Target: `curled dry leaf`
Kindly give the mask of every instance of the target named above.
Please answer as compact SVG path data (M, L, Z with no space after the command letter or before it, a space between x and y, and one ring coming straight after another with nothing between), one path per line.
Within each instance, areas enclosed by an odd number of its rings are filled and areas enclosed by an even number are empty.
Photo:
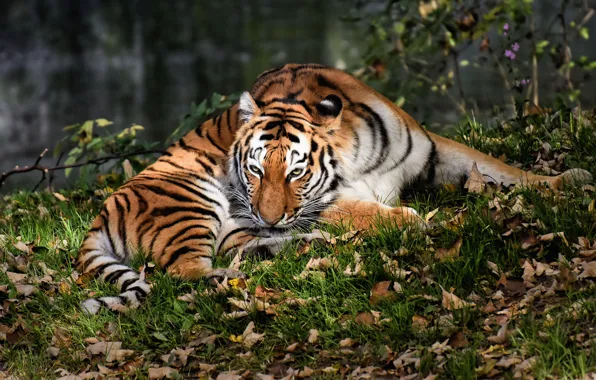
M316 258L312 257L308 262L304 270L326 270L330 268L337 268L339 265L339 263L335 257Z
M468 190L469 192L474 193L482 194L486 189L486 182L482 174L478 169L476 162L474 162L468 179L464 185L464 188Z
M242 335L242 343L245 347L249 348L253 346L257 343L263 340L264 336L264 334L260 334L253 332L254 328L254 322L251 321L247 326L245 330Z
M32 285L15 285L16 290L18 294L24 296L28 296L34 293L35 291L35 287Z
M354 276L365 275L365 274L362 270L362 260L361 256L357 253L354 254L355 264L354 269L351 268L351 265L348 265L344 271L344 275L349 276Z
M14 247L20 251L26 253L26 254L30 254L31 252L31 250L29 246L23 242L22 241L18 241L18 242L14 244Z
M582 279L587 278L595 278L596 276L596 261L589 262L583 261L581 264L583 269L582 273L580 273L578 277Z
M451 311L460 309L466 307L474 307L475 305L474 303L470 303L463 300L452 293L448 292L441 287L442 291L442 306L446 309Z
M384 300L390 301L396 298L396 293L389 290L390 285L392 281L383 281L374 285L370 293L370 297L369 302L374 305Z
M522 267L523 267L524 271L522 275L522 277L526 282L531 283L535 281L536 281L535 276L536 272L534 268L530 262L530 260L525 260L525 261Z
M16 285L25 283L28 277L27 274L6 271L5 273L11 282Z
M498 331L496 336L489 336L487 339L489 342L497 344L502 344L506 342L509 334L508 327L506 323L502 325Z
M462 348L468 346L469 343L463 332L459 331L451 335L448 342L449 345L454 348Z
M168 367L161 367L157 368L149 368L148 374L150 379L154 380L167 378L171 378L175 375L174 374L178 375L178 371L176 369Z
M461 237L449 248L438 248L435 255L440 262L451 261L459 255L463 241Z
M316 344L318 340L319 336L319 333L317 329L310 329L309 331L308 342L312 344Z
M429 321L424 317L419 315L415 315L413 316L412 317L412 330L420 332L420 331L425 331L429 324Z
M355 345L356 343L353 339L349 338L348 338L341 340L339 343L340 347L344 348L347 347L351 347Z
M293 343L287 347L286 348L285 350L289 352L294 352L298 346L299 344L300 343L297 342Z

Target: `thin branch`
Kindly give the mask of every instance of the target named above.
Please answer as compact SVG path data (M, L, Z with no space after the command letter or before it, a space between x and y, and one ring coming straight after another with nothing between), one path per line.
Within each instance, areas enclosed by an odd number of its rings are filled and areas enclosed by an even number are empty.
M40 164L41 161L49 149L45 149L37 158L32 166L26 166L22 168L17 167L0 175L0 189L9 177L16 174L21 174L34 171L38 171L42 173L42 178L36 186L35 189L45 180L47 175L60 170L64 170L70 168L76 168L88 165L101 165L111 160L124 158L138 155L153 154L163 154L165 151L155 150L145 150L141 151L117 154L88 160L72 164L64 165L58 165L51 167L47 167Z

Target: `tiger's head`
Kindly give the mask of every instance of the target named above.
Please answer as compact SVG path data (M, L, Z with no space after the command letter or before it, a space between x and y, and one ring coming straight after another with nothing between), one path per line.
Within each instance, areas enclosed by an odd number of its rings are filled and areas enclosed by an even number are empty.
M255 101L249 93L244 92L239 103L239 116L242 124L230 153L230 171L235 198L238 202L236 216L250 218L259 228L288 229L302 229L311 225L336 197L337 189L343 180L336 146L331 136L341 123L342 101L337 95L328 95L312 107L291 98L274 99L266 104Z

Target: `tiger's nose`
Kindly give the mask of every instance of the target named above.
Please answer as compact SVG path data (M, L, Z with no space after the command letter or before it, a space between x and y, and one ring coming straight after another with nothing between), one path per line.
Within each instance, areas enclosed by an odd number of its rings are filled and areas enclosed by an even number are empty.
M260 216L263 221L267 224L271 226L274 226L278 224L283 218L285 214L283 214L279 216L273 216L269 215L263 216L263 215L259 213Z

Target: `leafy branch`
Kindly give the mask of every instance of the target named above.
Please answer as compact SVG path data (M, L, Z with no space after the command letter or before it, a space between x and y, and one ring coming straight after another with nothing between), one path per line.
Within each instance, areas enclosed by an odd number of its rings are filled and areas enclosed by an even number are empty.
M48 178L48 187L51 187L53 179L52 172L76 168L91 165L98 167L103 164L112 160L125 158L133 156L137 156L151 154L163 154L165 151L157 150L142 150L111 155L82 161L70 164L59 165L60 158L55 166L47 166L41 165L41 162L48 150L46 147L36 159L33 165L25 166L21 168L17 166L13 169L3 173L0 176L0 187L1 189L7 179L13 175L36 171L41 172L42 176L40 180L35 186L32 191L34 191Z

